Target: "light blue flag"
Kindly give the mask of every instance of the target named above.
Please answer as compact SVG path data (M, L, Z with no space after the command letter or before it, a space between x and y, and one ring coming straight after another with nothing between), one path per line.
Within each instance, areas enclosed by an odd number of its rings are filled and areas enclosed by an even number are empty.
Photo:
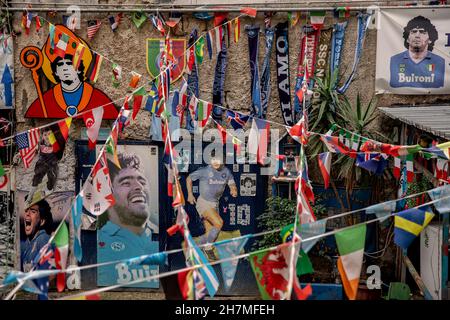
M198 269L202 277L208 292L211 297L213 297L217 291L219 286L219 281L217 276L213 268L209 263L208 260L204 254L196 244L193 239L191 235L188 231L185 231L185 239L188 244L188 248L192 250L190 254L191 254L192 261L194 265L204 265Z
M162 135L161 118L157 116L154 114L152 114L152 120L150 129L151 139L154 141L163 141ZM171 135L171 140L174 142L178 142L180 137L180 118L177 116L170 116L169 123L169 128Z
M428 191L428 193L431 199L435 200L443 198L446 198L441 200L434 203L434 205L437 211L441 214L449 213L450 211L450 185L445 185Z
M396 206L396 202L394 201L390 201L388 202L382 203L374 205L371 206L366 208L366 214L375 214L377 218L382 219L380 222L384 221L390 217L391 213L395 212Z
M325 233L326 225L326 220L319 220L311 223L299 225L299 234L302 239L306 239L315 236ZM308 253L312 247L316 244L319 239L319 238L315 239L314 239L307 241L302 240L301 244L302 248L305 253Z
M239 239L229 239L216 243L216 247L220 260L227 259L239 255L241 251L247 243L248 239L251 235L247 235ZM225 290L228 291L231 287L234 280L235 275L239 261L239 259L233 259L221 263L221 267Z
M82 258L81 235L81 228L82 222L81 217L83 213L83 198L80 192L76 198L71 209L71 213L73 222L74 230L74 239L73 246L74 254L78 262L81 262Z
M154 115L156 114L152 114L152 119L150 133L151 131L151 139L154 141L163 141L162 137L161 118L156 116Z

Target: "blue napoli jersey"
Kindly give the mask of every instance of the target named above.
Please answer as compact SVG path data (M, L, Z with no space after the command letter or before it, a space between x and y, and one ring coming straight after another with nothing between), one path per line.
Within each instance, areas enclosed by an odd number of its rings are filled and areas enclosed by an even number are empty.
M408 50L391 57L390 64L390 86L395 88L402 87L431 88L439 88L444 86L445 70L445 60L441 57L435 54L428 52L426 57L418 63L416 63L410 58Z
M137 235L128 230L109 221L98 231L97 254L97 259L98 263L127 259L158 252L159 246L157 241L152 241L151 234L147 235L145 231L141 235ZM122 284L126 287L159 288L159 281L156 279L148 281L144 281L133 285L125 285L128 283L140 279L158 274L159 266L137 265L129 265L125 263L117 263L98 267L98 279L97 281L99 286L104 286L116 284Z

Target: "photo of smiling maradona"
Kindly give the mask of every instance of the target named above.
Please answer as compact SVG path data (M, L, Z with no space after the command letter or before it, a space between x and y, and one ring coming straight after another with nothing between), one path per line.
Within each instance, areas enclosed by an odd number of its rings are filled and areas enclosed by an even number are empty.
M108 164L112 185L113 194L115 201L115 205L108 209L107 213L108 217L108 221L101 229L120 228L139 236L144 232L146 225L150 227L152 233L158 233L158 217L150 215L150 193L148 180L144 173L141 160L137 155L120 153L119 152L118 157L120 168L112 162L108 160Z

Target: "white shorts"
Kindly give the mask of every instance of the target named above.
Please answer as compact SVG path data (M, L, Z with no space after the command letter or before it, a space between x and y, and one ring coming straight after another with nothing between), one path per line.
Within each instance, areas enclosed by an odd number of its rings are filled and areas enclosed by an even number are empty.
M217 212L218 212L218 202L208 201L199 196L196 201L196 207L197 211L202 218L204 212L208 210L213 209Z

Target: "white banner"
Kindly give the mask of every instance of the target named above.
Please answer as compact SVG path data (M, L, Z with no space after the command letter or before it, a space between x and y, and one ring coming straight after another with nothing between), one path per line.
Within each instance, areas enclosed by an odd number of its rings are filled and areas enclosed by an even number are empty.
M413 9L396 9L382 10L380 16L380 26L377 36L376 79L375 89L376 93L415 94L450 94L450 88L450 8L441 8L431 9L415 8Z

